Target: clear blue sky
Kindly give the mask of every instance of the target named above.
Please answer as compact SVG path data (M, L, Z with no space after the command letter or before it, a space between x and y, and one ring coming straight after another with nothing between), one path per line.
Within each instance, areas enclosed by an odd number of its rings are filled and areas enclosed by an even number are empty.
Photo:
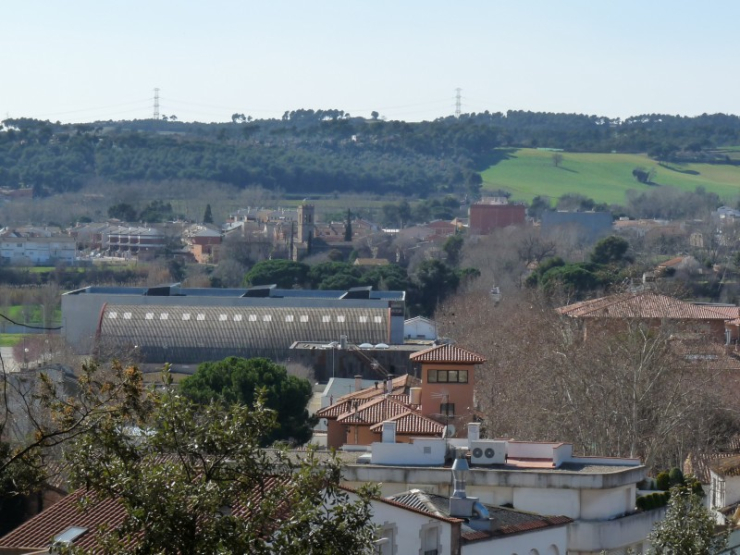
M740 44L740 2L736 0L697 1L671 0L479 0L448 2L429 0L261 0L3 0L0 39L0 117L32 117L68 122L152 117L154 88L160 88L160 112L183 120L227 121L235 111L258 118L280 116L284 111L301 108L338 108L363 117L376 110L389 119L422 120L454 113L456 87L462 88L462 112L524 110L584 113L616 117L655 112L688 115L720 112L740 114L740 71L736 68Z

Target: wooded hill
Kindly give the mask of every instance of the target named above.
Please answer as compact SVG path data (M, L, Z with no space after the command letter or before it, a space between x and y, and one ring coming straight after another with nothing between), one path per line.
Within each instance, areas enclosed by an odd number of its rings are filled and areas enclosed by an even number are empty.
M740 143L740 117L721 114L692 117L649 115L620 120L587 115L522 112L468 114L419 123L356 118L339 110L301 110L285 113L281 119L255 120L235 113L230 123L189 123L167 120L108 121L91 124L62 124L23 118L5 120L0 135L0 188L33 188L36 196L76 190L93 177L120 183L139 181L205 180L242 187L259 186L296 194L362 192L424 197L449 191L476 195L482 183L479 172L496 162L500 147L544 147L585 152L646 152L656 159L734 164L740 161L715 148Z

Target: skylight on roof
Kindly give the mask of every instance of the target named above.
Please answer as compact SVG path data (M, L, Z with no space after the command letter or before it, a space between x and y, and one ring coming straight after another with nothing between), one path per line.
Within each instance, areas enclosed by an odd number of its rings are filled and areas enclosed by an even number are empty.
M150 312L149 312L145 314L145 319L150 320L154 318L154 313Z
M68 528L63 532L57 535L53 539L53 543L61 543L70 544L73 542L86 532L87 532L87 528L73 526Z
M197 313L197 318L195 318L199 321L201 321L205 320L205 314L201 313L199 313L198 315Z

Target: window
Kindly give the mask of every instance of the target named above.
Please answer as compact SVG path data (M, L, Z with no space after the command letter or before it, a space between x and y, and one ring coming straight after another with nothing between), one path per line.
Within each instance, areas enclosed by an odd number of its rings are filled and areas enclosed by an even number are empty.
M168 318L168 313L161 313L160 315L160 319L163 320L167 320Z
M191 314L189 313L183 313L182 316L182 320L185 321L189 321L191 317Z
M205 320L205 315L204 313L201 313L197 314L197 319L198 321L202 321Z
M451 417L455 415L455 407L454 403L440 403L440 414L443 416Z
M323 315L322 318L322 322L327 323L328 323L331 321L331 317L328 315Z
M373 321L374 319L374 323L382 323L382 317L380 316L374 316Z
M250 314L248 320L251 322L256 322L257 320L257 315L255 314Z
M266 322L270 322L272 319L272 315L268 314L264 314L266 315L263 315L263 321Z
M132 313L130 312L124 312L123 316L125 320L126 319L131 319Z
M110 312L108 316L110 319L114 319L117 318L117 312Z
M359 318L359 322L362 323L367 323L368 319L368 317L366 316L360 316Z
M343 315L338 315L336 318L337 322L341 323L345 322L345 316Z
M309 321L308 315L301 315L300 318L300 322L301 322L305 323Z
M294 315L286 315L285 318L285 322L293 322L294 320Z
M428 371L427 378L427 383L468 383L468 370L436 370L432 369Z
M241 314L236 314L238 315L234 315L233 319L235 322L239 322L242 321L242 317L243 318Z
M152 320L154 317L154 313L150 312L149 312L145 314L145 319L150 320Z
M226 314L220 314L219 317L219 321L226 321L228 318Z

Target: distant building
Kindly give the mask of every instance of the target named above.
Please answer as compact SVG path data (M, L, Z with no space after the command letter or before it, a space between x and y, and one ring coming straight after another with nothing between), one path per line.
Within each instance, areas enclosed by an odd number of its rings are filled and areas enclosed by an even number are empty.
M437 327L436 322L421 316L418 316L413 318L409 319L404 322L404 337L408 340L437 340Z
M91 353L97 348L123 351L145 363L196 364L232 356L248 357L263 356L279 360L289 358L291 344L297 340L329 342L339 340L343 335L351 343L402 344L405 303L405 291L373 291L370 287L342 291L288 290L269 286L238 289L182 288L176 284L149 288L117 287L90 287L66 293L62 297L63 338L79 353Z
M3 263L31 265L38 264L55 264L61 262L71 264L75 262L76 256L76 244L73 238L64 236L46 237L19 237L14 234L9 234L0 238L0 255Z
M606 235L612 230L613 216L608 212L576 212L554 211L546 211L542 213L541 223L543 232L550 233L560 228L574 228L586 242L593 242Z
M525 221L526 209L523 205L511 204L504 198L483 198L481 201L470 206L469 211L469 225L470 233L476 235L483 235L490 234L494 229L507 227L513 225L523 225Z

